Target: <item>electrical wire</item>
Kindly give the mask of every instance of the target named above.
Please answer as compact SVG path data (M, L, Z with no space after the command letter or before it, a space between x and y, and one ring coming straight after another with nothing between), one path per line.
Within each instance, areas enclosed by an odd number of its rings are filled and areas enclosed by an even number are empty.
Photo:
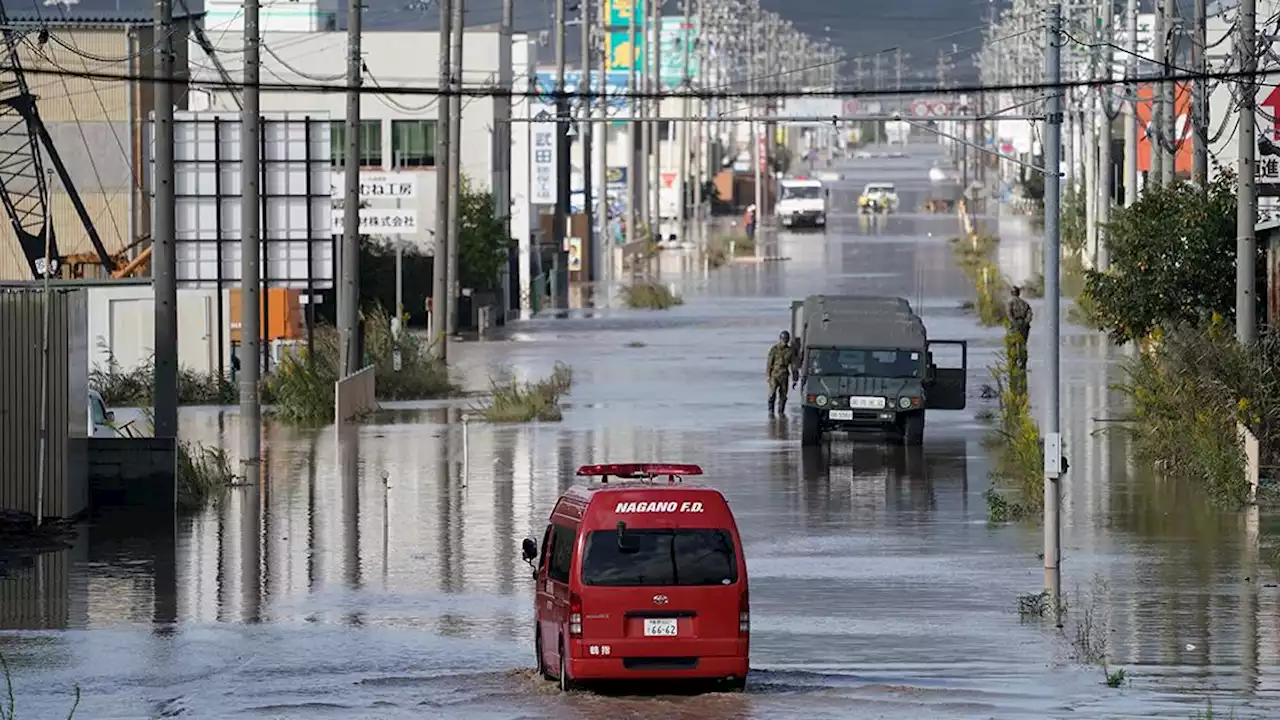
M594 99L608 98L662 99L688 96L694 99L743 99L907 97L923 94L951 94L1065 90L1135 84L1207 80L1240 82L1280 76L1280 68L1249 71L1229 71L1142 76L1130 78L1089 78L1056 82L969 84L941 87L924 85L874 91L854 88L810 89L761 91L717 92L701 90L685 94L662 91L638 91L601 94L597 91L566 93L570 97ZM174 78L166 82L176 85L221 90L236 90L254 86L262 92L282 92L332 94L353 90L363 95L383 91L365 87L351 88L344 84L255 83L189 80L184 78ZM429 86L406 86L395 89L397 95L426 96L457 96L481 98L526 98L544 96L546 92L508 90L494 87L451 89L445 90ZM56 68L29 68L24 71L32 75L67 75L88 80L158 83L167 81L152 75L87 71L72 71Z

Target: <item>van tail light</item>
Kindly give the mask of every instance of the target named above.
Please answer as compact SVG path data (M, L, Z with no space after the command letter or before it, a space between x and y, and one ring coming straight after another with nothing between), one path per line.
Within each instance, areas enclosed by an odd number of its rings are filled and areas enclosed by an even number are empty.
M740 597L739 614L739 634L745 636L749 634L750 626L749 593L747 589L743 589Z
M569 632L572 637L582 637L582 604L580 596L571 593L570 597Z

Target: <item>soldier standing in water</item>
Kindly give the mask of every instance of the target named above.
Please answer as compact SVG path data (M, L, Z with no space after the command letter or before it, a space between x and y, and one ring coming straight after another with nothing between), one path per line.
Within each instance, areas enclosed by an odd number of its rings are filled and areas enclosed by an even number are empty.
M784 330L780 334L778 342L770 348L767 358L766 375L770 390L768 405L769 412L772 416L776 409L778 414L784 414L788 391L788 384L798 381L798 369L794 361L794 353L790 333Z

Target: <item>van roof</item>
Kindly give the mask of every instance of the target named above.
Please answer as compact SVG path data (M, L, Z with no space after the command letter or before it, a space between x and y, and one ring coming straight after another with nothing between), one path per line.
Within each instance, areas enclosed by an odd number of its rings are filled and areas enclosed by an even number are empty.
M683 475L702 475L702 469L695 465L643 463L582 466L576 475L600 477L601 482L572 485L560 498L587 507L598 499L603 504L610 502L610 498L625 494L632 494L631 500L635 500L635 492L671 497L668 493L699 497L713 496L717 501L705 508L713 513L728 512L727 502L720 490L702 484L683 481ZM677 509L690 504L686 502L679 505L673 502ZM614 481L608 480L610 476L622 478ZM701 509L702 503L693 503ZM656 498L651 502L663 502Z

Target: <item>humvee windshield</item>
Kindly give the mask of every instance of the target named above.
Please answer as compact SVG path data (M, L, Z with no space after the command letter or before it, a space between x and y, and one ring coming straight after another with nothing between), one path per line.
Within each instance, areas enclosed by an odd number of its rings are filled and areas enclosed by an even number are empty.
M815 375L831 375L862 376L888 378L921 378L920 351L895 350L817 349L809 350L808 373Z

